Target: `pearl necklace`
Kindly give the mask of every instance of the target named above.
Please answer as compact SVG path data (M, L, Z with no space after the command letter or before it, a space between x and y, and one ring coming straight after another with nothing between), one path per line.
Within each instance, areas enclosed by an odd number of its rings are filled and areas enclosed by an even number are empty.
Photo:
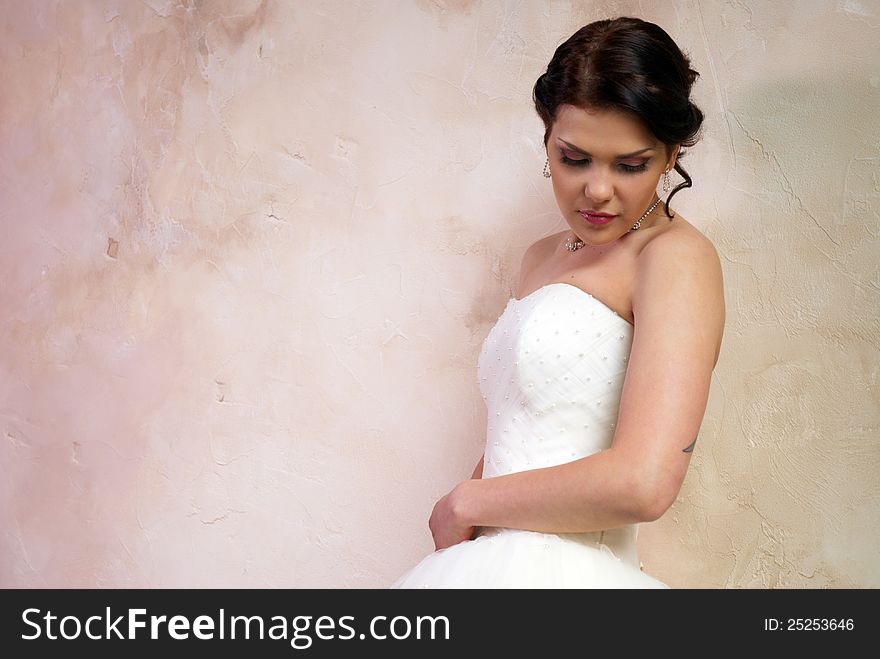
M656 207L663 199L658 198L650 207L634 224L629 231L636 230L640 228L641 223ZM583 247L585 243L579 239L573 242L571 235L566 239L565 246L568 251L575 251Z

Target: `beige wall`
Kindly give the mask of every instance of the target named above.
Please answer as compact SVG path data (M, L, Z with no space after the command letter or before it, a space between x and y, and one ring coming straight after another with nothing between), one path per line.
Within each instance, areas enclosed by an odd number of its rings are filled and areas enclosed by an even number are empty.
M641 551L646 570L676 587L880 587L878 480L878 205L880 146L880 7L877 2L443 2L179 2L175 1L0 2L0 304L0 586L385 586L432 548L426 522L434 501L470 471L482 450L485 410L476 385L476 358L483 338L512 291L522 251L531 241L563 227L542 170L541 126L530 104L531 86L560 41L595 18L632 13L662 24L692 55L701 76L695 95L707 114L705 140L686 158L696 187L676 196L678 210L714 240L724 264L729 322L705 421L680 499L660 521L641 526Z

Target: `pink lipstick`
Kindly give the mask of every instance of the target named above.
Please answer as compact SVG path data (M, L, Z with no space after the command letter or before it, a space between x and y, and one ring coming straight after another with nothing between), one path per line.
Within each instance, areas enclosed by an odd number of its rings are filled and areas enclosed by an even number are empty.
M589 223L595 225L605 225L612 221L617 216L610 214L584 210L579 210L580 215Z

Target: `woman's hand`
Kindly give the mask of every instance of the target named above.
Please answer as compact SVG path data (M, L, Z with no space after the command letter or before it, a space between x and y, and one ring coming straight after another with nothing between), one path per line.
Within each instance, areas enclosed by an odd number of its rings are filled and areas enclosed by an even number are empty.
M434 507L428 524L437 550L443 549L472 538L476 528L466 521L463 513L468 498L467 487L474 481L465 481L454 488L437 502Z

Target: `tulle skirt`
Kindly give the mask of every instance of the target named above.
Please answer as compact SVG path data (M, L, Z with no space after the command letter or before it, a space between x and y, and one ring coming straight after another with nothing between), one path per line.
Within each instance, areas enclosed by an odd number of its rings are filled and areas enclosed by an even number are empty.
M474 539L432 553L396 581L390 588L573 588L577 589L600 588L626 589L635 588L665 589L670 587L647 574L629 560L622 560L608 545L589 540L577 534L552 534L521 530L494 528L486 531Z

